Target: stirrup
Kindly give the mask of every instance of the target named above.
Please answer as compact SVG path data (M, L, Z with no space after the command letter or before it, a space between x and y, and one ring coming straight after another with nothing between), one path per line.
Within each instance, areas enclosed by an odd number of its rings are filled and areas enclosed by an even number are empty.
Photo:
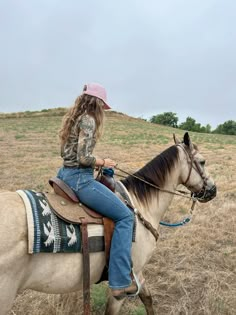
M128 288L126 288L119 290L120 292L121 293L117 295L113 295L114 298L118 300L120 300L126 298L131 298L135 297L139 294L143 284L144 284L145 280L146 279L142 279L142 281L139 280L137 275L135 274L133 270L131 272L132 281L133 283L137 288L136 292L132 293L127 292L126 289Z
M133 277L137 286L137 290L136 293L128 294L127 293L127 297L134 297L138 295L139 294L142 287L145 281L145 280L144 278L141 282L138 277L135 273L132 267L131 274Z

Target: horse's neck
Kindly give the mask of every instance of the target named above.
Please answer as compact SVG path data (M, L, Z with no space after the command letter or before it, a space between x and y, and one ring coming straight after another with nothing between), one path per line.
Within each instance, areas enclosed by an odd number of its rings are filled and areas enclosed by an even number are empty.
M156 190L145 203L142 196L136 196L131 189L129 192L132 199L134 205L147 221L149 221L155 229L159 230L159 223L172 200L174 195L172 194ZM132 256L134 264L134 268L138 271L142 269L145 264L150 260L156 247L156 240L151 232L147 228L143 226L139 219L137 224L138 224L136 236L136 241L132 247ZM166 183L163 188L164 189L172 191L176 188L177 184L178 176L177 172L171 174L169 179ZM142 252L142 255L139 253Z
M151 224L156 228L158 227L159 223L172 200L175 194L165 192L166 190L173 192L176 188L178 184L179 174L178 168L174 168L165 183L165 185L161 188L165 191L159 190L154 190L150 197L146 202L144 200L142 196L136 196L131 189L129 192L131 197L133 201L134 205Z

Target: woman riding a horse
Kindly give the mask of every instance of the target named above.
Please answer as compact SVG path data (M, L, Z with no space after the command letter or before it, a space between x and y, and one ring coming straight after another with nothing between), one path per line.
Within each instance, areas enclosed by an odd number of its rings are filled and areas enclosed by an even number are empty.
M104 216L114 220L115 226L111 246L108 276L111 290L114 297L119 298L126 295L134 295L139 293L139 286L138 280L132 280L131 257L132 236L134 217L130 209L112 192L106 187L94 179L94 167L113 167L117 164L112 160L108 158L103 159L93 156L94 147L102 132L104 115L104 109L111 109L106 100L106 91L102 86L96 83L90 83L85 86L82 94L76 100L74 105L64 117L62 128L60 132L61 144L61 154L64 161L63 167L58 171L58 177L71 187L77 195L80 201Z

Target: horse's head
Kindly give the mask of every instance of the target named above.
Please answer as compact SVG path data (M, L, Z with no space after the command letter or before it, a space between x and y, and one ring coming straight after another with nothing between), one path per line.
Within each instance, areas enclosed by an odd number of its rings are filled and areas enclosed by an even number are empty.
M213 199L216 195L217 189L215 184L213 180L209 175L205 166L205 161L204 157L200 154L196 145L192 144L188 133L186 132L183 138L183 141L181 142L174 136L175 143L179 148L180 152L181 162L183 162L183 170L181 174L181 183L189 189L192 193L193 197L195 197L198 201L203 202L207 202Z

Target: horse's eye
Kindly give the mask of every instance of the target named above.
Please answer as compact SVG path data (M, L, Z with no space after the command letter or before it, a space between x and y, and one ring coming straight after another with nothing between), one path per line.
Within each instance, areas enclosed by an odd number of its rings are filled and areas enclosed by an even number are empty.
M201 162L200 160L200 164L203 168L205 166L205 162L207 161L203 160Z

